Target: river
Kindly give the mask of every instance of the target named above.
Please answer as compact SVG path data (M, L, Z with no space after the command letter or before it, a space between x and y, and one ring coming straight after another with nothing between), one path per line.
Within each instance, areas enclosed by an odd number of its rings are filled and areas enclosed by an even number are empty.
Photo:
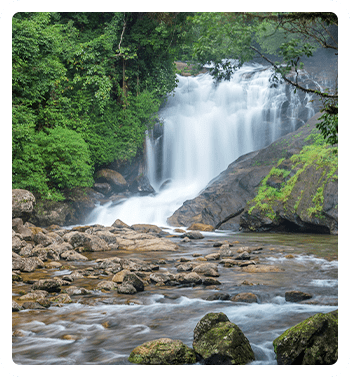
M203 239L186 244L186 250L178 253L137 253L116 251L115 255L139 258L150 261L166 258L168 271L176 273L175 263L181 257L193 259L193 254L206 255L213 252L213 241L226 239L247 246L263 246L258 263L281 267L284 271L272 273L244 273L239 268L226 268L219 264L220 286L171 287L150 285L135 295L121 295L113 291L103 293L97 289L88 295L78 297L78 302L44 310L25 310L13 314L13 330L20 330L24 335L13 339L13 361L19 364L129 364L128 357L132 349L146 341L164 337L182 340L188 346L192 345L194 328L199 320L208 312L224 312L230 320L238 325L251 343L256 359L252 364L276 364L272 343L283 331L316 313L334 311L337 307L338 277L337 240L335 236L300 234L253 234L216 232L209 234ZM243 292L251 292L257 295L258 303L242 303L230 301L206 301L207 297L218 292L227 293L231 296ZM292 303L285 300L284 293L290 290L299 290L312 294L312 299L303 303ZM80 269L93 266L95 258L106 257L105 253L83 253L92 260L88 262L69 262ZM80 279L76 285L92 289L91 279ZM50 272L52 276L70 273L69 269ZM115 254L108 252L108 258Z

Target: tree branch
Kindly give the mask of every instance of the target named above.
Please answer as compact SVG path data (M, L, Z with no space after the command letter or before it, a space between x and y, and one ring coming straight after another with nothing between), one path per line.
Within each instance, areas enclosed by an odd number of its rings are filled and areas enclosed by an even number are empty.
M322 97L327 98L337 99L339 95L333 95L321 92L316 90L305 88L294 82L288 79L285 75L281 75L284 80L295 87L307 93L312 93L318 95ZM270 60L266 57L257 49L253 46L250 46L250 48L257 52L261 57L272 65L277 71L279 70L277 66Z

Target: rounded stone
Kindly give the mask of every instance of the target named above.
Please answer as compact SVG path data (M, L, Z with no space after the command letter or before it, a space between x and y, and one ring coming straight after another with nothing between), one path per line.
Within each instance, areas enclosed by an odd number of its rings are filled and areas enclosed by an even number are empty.
M160 338L160 339L149 341L135 348L131 353L128 360L132 363L140 364L159 365L175 365L192 364L196 362L196 356L194 350L189 347L179 340L174 340L167 338Z

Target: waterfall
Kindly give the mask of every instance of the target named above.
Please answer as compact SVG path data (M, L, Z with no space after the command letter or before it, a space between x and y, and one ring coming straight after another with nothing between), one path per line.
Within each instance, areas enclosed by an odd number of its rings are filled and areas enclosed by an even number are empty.
M206 185L232 162L243 154L265 147L278 138L302 125L299 113L307 111L306 120L312 116L314 111L304 94L295 93L292 87L273 80L273 70L258 64L247 64L234 73L230 81L216 83L209 74L187 77L178 76L179 81L174 96L170 95L166 104L159 114L163 122L160 135L153 137L153 131L148 132L146 143L147 165L147 175L157 194L146 197L133 197L118 205L109 204L97 207L90 216L90 222L110 226L117 218L130 225L137 223L146 223L166 226L166 219L188 199L194 198Z

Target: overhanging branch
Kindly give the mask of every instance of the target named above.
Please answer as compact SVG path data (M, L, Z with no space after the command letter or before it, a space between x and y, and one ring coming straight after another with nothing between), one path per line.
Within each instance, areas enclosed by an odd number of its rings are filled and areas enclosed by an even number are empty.
M309 93L315 94L325 98L329 98L336 99L338 98L338 95L333 95L326 93L321 92L316 90L310 89L303 87L287 78L285 75L281 75L283 79L284 80L298 89L304 92ZM276 66L274 62L273 62L265 56L257 49L253 46L250 46L250 48L257 52L262 58L268 62L278 71L278 67Z

